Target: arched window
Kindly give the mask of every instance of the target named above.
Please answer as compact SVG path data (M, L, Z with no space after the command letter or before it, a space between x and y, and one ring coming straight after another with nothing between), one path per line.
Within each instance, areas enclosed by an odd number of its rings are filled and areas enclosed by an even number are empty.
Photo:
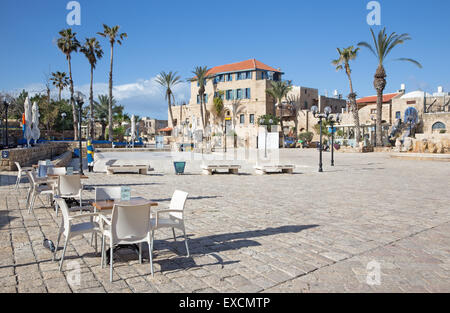
M433 124L432 129L433 132L439 132L446 129L446 127L444 123L440 122L435 122L437 123Z

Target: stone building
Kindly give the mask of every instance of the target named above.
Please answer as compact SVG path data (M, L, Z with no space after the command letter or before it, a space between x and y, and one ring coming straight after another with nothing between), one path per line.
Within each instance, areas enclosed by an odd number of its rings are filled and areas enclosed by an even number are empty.
M153 140L154 136L156 135L158 130L161 129L168 127L168 121L166 120L160 120L152 118L146 117L141 118L141 119L138 124L140 137L144 138L143 139L148 141Z

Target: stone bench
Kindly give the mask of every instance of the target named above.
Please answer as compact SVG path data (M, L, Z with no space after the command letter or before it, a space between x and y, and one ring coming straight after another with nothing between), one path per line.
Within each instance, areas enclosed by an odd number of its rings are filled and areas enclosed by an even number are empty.
M139 174L146 175L148 171L152 171L155 169L149 167L148 165L110 165L106 167L107 172L108 176L119 172L124 173L135 172L136 170Z
M213 175L213 173L217 172L220 170L226 170L227 173L232 174L238 174L239 169L241 169L241 166L239 165L203 165L201 166L202 170L202 174L207 175Z
M293 171L295 167L294 165L257 165L253 168L255 168L255 173L259 175L263 175L269 173L282 173L293 174Z

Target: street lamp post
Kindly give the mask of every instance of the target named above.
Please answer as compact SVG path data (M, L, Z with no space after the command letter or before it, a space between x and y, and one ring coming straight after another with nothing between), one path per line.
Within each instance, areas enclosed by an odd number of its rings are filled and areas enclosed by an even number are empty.
M84 103L84 95L80 92L76 92L75 96L75 100L78 106L79 122L78 129L79 129L78 133L79 133L78 139L79 137L79 165L80 169L79 171L80 175L84 175L83 170L82 150L82 136L81 132L82 118L82 107Z
M5 111L5 148L8 148L8 108L10 104L5 100L3 103Z
M66 114L64 111L62 114L61 112L62 124L62 130L63 142L65 139L64 133L65 127L65 120Z
M331 116L331 108L327 106L324 110L324 113L320 113L317 106L313 106L311 109L312 113L315 118L319 118L320 131L319 152L319 172L323 172L323 164L322 153L323 149L322 138L322 130L323 120L327 121L332 123L332 127L333 127L333 123L338 122L339 118L340 120L340 115L336 116L336 120L333 120L333 116ZM332 166L334 166L334 162L333 151L332 149ZM334 140L333 136L331 140ZM333 142L332 145L333 147Z
M329 121L331 128L331 166L334 166L334 135L335 131L334 124L336 123L340 123L341 115L338 113L335 118L334 120L332 116L331 116L329 120Z

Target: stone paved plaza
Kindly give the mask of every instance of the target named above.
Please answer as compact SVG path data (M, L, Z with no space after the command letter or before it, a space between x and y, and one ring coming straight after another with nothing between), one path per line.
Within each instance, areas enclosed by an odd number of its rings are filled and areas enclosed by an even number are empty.
M329 167L329 153L324 156L324 173L317 173L317 150L282 150L281 158L299 166L293 175L255 176L249 168L244 168L241 175L225 175L203 176L194 171L182 176L156 171L146 176L123 174L112 176L92 173L84 183L89 187L131 185L132 195L154 199L162 205L167 205L174 190L180 189L190 193L186 208L186 221L191 257L187 258L182 237L174 243L170 230L156 233L154 258L155 276L151 276L147 259L140 265L135 252L119 250L114 269L114 283L109 283L109 269L100 267L100 256L90 244L90 236L75 238L70 243L63 272L58 272L58 263L51 260L51 254L42 244L44 236L56 242L56 234L60 220L45 199L37 200L34 214L28 214L25 208L27 182L24 178L19 191L14 191L15 173L1 173L0 188L0 292L450 292L450 163L393 159L387 154L336 154L336 168ZM367 284L373 269L366 266L372 261L379 262L381 274L380 285ZM67 280L75 263L81 267L81 284L69 284ZM86 191L86 198L92 198L92 191Z

